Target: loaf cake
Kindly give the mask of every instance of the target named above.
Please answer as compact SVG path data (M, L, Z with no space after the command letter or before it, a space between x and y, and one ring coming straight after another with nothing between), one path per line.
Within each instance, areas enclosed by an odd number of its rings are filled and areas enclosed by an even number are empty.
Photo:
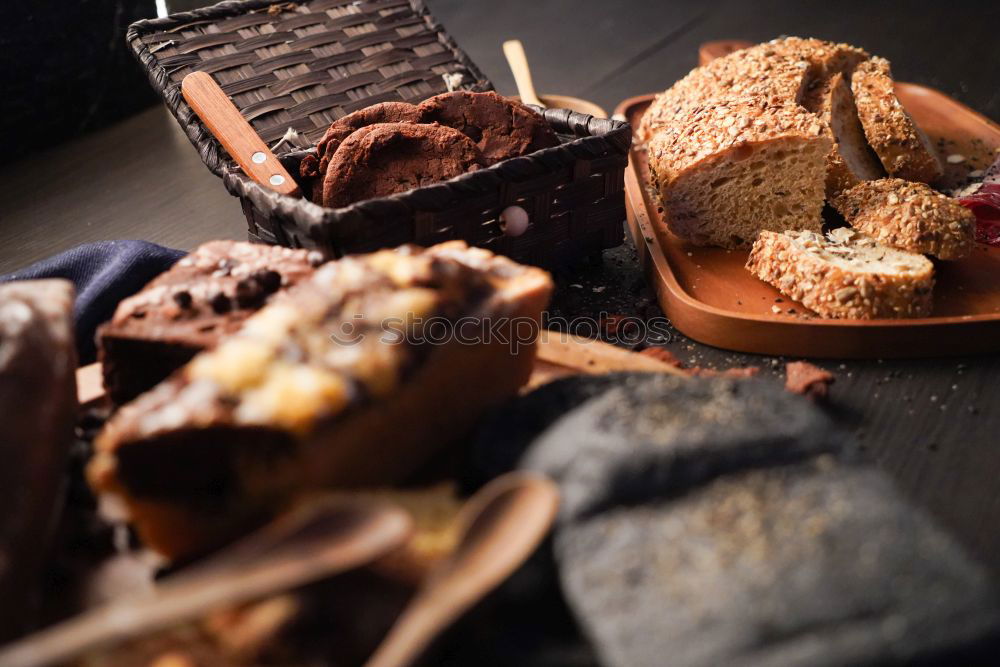
M829 128L821 119L799 106L733 102L707 105L695 110L675 132L659 132L649 143L648 158L652 179L664 206L667 225L675 235L696 245L716 245L728 248L750 246L761 230L805 229L820 232L825 190L826 159L833 145Z
M925 184L892 178L887 178L863 183L843 192L831 202L852 227L885 245L948 260L960 259L971 254L975 239L976 217L970 210L953 199L934 190Z
M112 401L120 405L156 385L202 350L212 347L224 336L236 331L248 317L276 294L310 276L323 259L319 253L243 242L213 241L202 245L147 285L143 290L119 304L112 319L98 330L98 356L102 364L105 387Z
M0 431L0 539L0 643L23 632L34 619L39 606L38 593L46 549L59 512L77 414L75 374L76 358L73 325L73 285L66 280L39 280L0 285L0 412L3 416L3 427Z
M826 237L812 231L762 232L750 253L747 268L760 279L776 287L780 292L824 317L860 319L918 317L929 316L932 308L933 264L921 255L880 245L869 237L847 228L832 230Z
M248 318L240 330L213 349L202 353L166 381L117 412L96 441L88 475L91 485L130 519L146 543L170 558L204 551L276 511L296 493L309 489L390 484L404 477L468 429L484 410L513 394L530 376L534 353L534 334L552 287L547 273L452 241L425 250L409 247L346 258L326 265L290 293Z
M852 88L859 118L869 143L878 156L889 175L908 180L929 183L939 180L943 174L943 169L932 143L926 135L916 124L895 95L893 81L888 61L877 57L864 62L856 68L852 76Z

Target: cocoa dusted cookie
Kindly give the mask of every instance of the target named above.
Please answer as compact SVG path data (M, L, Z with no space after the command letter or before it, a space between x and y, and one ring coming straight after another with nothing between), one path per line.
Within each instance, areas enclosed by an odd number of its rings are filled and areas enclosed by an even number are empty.
M341 143L331 159L326 171L323 190L323 205L332 208L342 207L358 201L385 196L449 179L485 165L485 160L474 142L456 129L439 125L386 123L373 125L357 130Z
M301 178L313 181L312 200L317 203L322 202L323 180L330 160L341 143L356 130L376 123L420 123L420 114L417 106L403 102L383 102L354 112L333 122L321 140L317 143L315 155L310 155L303 159L300 165Z
M423 122L436 122L457 129L475 141L489 165L544 148L558 145L559 141L554 132L540 115L526 106L503 97L493 92L478 93L460 91L433 96L419 105Z

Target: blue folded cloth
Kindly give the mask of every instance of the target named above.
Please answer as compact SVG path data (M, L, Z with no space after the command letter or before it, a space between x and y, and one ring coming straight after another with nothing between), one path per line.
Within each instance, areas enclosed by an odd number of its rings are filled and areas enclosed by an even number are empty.
M77 349L81 365L95 360L95 331L100 324L110 319L119 301L135 293L156 276L170 267L187 253L148 242L127 241L104 241L82 245L36 263L13 273L0 276L0 283L18 280L29 280L49 278L63 278L74 282L77 294L74 313Z

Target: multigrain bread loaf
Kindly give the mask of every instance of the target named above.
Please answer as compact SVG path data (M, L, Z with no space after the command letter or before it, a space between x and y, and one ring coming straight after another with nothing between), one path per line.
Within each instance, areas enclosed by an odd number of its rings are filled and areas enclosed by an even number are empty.
M822 120L797 105L776 105L760 102L707 105L695 110L676 133L658 133L649 144L649 164L654 183L665 208L668 227L674 234L697 245L717 245L729 248L750 246L761 230L809 229L820 231L827 156L832 147L829 128Z
M843 73L836 73L814 92L816 107L813 111L830 126L835 144L827 158L826 190L828 198L863 181L881 178L885 173L878 159L872 151L866 140L860 123L848 80Z
M936 181L942 176L943 170L932 143L926 135L916 124L895 95L889 62L877 56L859 65L852 74L852 88L859 118L868 141L890 175L908 180L929 183Z
M534 335L552 288L548 274L456 241L422 249L409 246L331 261L280 300L269 304L213 349L200 354L157 387L116 412L97 439L87 475L93 489L134 524L144 543L170 558L193 555L215 547L279 511L299 493L318 489L384 485L398 482L467 431L481 413L512 396L529 378L534 358ZM497 335L474 336L481 328Z
M933 255L939 259L952 260L969 256L974 245L976 217L971 211L953 199L934 190L927 185L895 178L887 178L858 184L830 201L853 227L883 244L913 252Z
M775 233L766 231L761 233L750 254L747 268L759 278L823 317L859 319L921 317L929 316L932 308L933 266L928 259L920 255L883 246L868 237L847 228L833 230L827 237L810 231Z

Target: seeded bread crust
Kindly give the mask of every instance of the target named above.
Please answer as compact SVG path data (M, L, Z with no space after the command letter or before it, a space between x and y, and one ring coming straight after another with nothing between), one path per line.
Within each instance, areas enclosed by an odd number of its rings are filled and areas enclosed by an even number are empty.
M824 189L825 157L832 147L829 128L818 118L797 105L781 105L729 103L709 105L695 110L688 121L675 133L659 132L649 145L649 162L652 178L666 210L668 227L678 236L698 245L716 245L732 248L750 245L760 230L807 229L820 231ZM755 200L756 206L744 205Z
M889 61L876 57L858 65L852 77L852 87L859 117L869 143L890 175L907 180L931 183L941 178L943 170L932 143L926 135L916 124L895 95Z
M639 140L648 141L657 133L668 130L679 122L683 123L694 109L712 101L760 100L775 104L800 103L815 68L805 59L791 55L779 55L765 44L735 52L694 70L655 99L643 116L638 133Z
M871 239L846 228L834 230L828 238L810 231L777 233L766 231L761 233L750 254L747 267L756 276L823 317L853 319L928 317L932 311L933 265L925 257L881 246ZM836 264L820 255L823 251L837 255L870 257L871 261L891 262L901 268L875 271L853 270Z
M655 99L643 117L637 135L641 141L648 141L659 130L684 117L691 109L711 100L731 100L761 98L772 103L799 103L816 112L827 82L834 74L843 73L849 75L857 65L871 57L864 50L842 43L834 43L811 38L786 37L777 39L735 52L694 70Z
M971 210L922 183L911 182L896 178L886 178L860 184L832 199L831 203L853 227L886 245L914 252L933 255L942 260L960 259L971 254L974 245L976 217Z
M843 73L837 73L827 80L824 87L818 91L816 114L830 126L835 144L828 157L826 188L828 199L842 191L865 181L881 178L886 175L880 162L867 143L860 123L848 80Z
M839 74L849 81L852 73L859 64L869 59L870 55L864 50L845 43L835 43L813 38L786 37L767 42L776 53L806 60L813 66L813 75L804 92L801 102L808 110L818 113L822 110L824 96L831 88L832 79Z

